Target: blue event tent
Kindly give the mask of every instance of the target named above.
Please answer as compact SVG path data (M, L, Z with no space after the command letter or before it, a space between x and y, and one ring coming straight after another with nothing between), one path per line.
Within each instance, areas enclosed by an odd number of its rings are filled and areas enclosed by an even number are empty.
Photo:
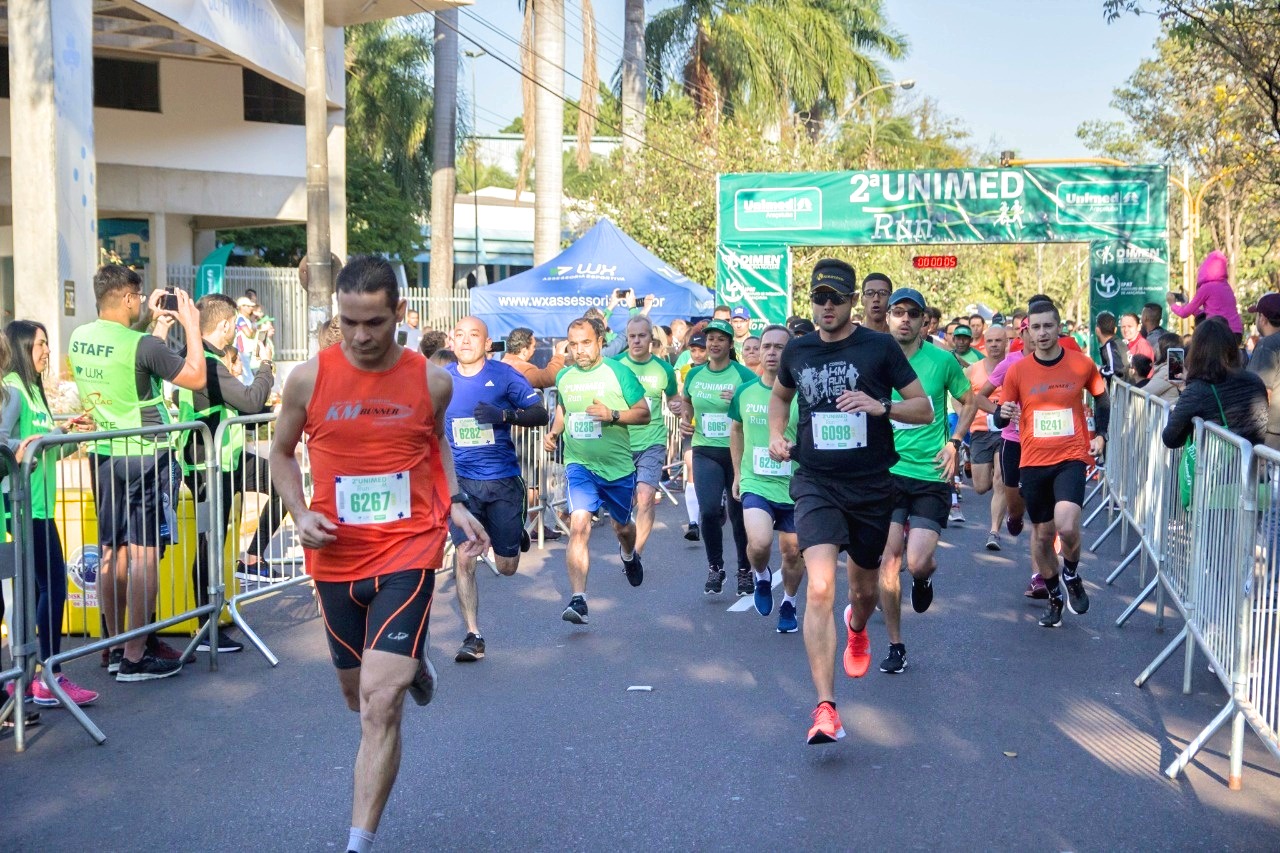
M714 294L669 266L603 217L595 226L553 260L496 283L471 290L472 313L487 323L492 339L504 337L516 327L531 328L538 338L565 337L568 324L592 306L606 307L615 289L633 289L638 298L652 294L657 299L648 316L659 325L675 319L711 314ZM616 331L621 331L627 316L619 310L612 319Z

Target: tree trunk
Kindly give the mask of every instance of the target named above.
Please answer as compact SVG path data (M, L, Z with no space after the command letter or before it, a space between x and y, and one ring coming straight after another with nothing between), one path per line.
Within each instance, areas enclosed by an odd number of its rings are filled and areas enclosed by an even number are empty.
M645 24L644 0L626 0L625 12L621 99L624 158L629 163L633 162L642 146L644 138L647 83L644 40Z
M565 36L564 0L536 0L534 11L535 68L538 85L536 94L534 173L535 204L534 264L539 265L555 257L560 251L563 184L563 109Z
M458 45L458 13L456 9L438 12L435 24L433 125L433 175L431 191L431 258L429 270L429 306L427 323L434 328L443 328L450 319L450 299L453 295L455 281L454 266L454 200L456 192L455 154L456 144Z

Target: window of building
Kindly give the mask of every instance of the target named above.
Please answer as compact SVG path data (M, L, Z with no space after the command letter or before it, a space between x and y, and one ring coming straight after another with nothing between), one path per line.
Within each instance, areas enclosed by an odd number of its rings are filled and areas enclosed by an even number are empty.
M243 88L244 120L249 121L297 125L301 126L305 124L305 99L303 95L292 90L248 69L243 69Z
M160 112L159 63L94 56L93 62L94 92L94 107L137 111Z

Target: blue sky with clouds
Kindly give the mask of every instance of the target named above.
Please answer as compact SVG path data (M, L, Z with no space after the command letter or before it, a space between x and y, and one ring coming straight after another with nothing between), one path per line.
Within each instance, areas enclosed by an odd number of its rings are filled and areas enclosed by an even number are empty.
M1089 154L1075 136L1075 128L1085 120L1120 117L1109 105L1112 89L1123 83L1142 59L1152 54L1159 27L1153 16L1127 17L1109 26L1103 21L1101 0L886 0L885 8L892 25L910 41L910 56L890 66L891 77L918 81L911 95L933 98L943 113L960 120L980 150L1014 149L1023 157L1068 157ZM460 13L461 48L474 51L479 45L517 66L521 20L516 0L481 0ZM490 55L476 59L477 119L481 132L493 132L521 111L520 76ZM610 81L622 52L623 0L595 0L601 78ZM566 0L566 90L576 98L582 58L581 0ZM459 82L469 92L472 86L469 59ZM659 0L649 3L650 13L670 4Z

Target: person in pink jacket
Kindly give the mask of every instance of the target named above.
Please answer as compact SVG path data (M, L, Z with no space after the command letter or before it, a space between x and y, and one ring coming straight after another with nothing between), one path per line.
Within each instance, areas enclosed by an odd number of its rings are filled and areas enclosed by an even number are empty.
M1177 303L1173 293L1167 294L1167 301L1171 311L1178 316L1184 318L1201 314L1221 317L1226 320L1230 329L1238 334L1243 334L1243 326L1234 291L1228 280L1228 260L1221 251L1212 251L1203 261L1197 274L1197 291L1189 303Z

